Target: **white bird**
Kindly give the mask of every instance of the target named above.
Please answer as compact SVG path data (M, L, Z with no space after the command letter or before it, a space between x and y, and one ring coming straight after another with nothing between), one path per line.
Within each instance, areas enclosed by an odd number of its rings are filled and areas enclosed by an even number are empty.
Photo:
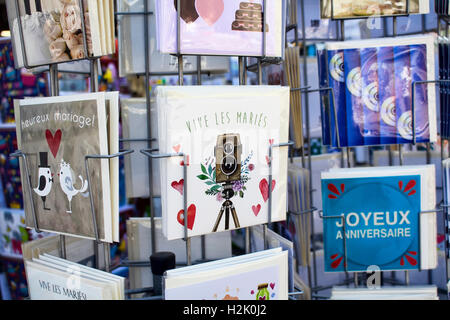
M73 197L80 193L84 193L88 188L88 184L87 180L83 180L82 176L80 174L79 178L81 181L81 187L78 191L74 185L74 175L69 163L65 163L63 159L60 165L60 169L58 174L61 188L68 198L69 204L69 209L66 213L72 213L72 207L71 202Z
M44 210L52 210L47 208L45 204L47 195L48 196L51 191L53 182L53 175L51 172L47 162L47 153L44 152L40 153L39 178L39 182L38 187L33 189L36 194L41 197L44 205Z

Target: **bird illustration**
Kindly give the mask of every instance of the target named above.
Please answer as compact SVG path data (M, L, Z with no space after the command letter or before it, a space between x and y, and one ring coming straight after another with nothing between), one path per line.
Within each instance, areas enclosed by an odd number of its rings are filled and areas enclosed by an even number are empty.
M72 213L72 198L78 194L86 192L88 187L88 183L86 179L85 181L81 175L79 175L79 179L81 180L81 187L79 190L75 188L74 184L75 184L74 174L70 166L70 163L67 163L62 160L60 165L60 169L58 174L61 188L68 198L69 204L69 209L66 213Z
M38 187L33 189L35 193L41 197L44 206L44 210L50 211L51 209L46 207L46 198L51 191L53 183L53 172L52 174L50 168L48 165L48 152L40 152L39 155L40 159L39 172L39 180Z

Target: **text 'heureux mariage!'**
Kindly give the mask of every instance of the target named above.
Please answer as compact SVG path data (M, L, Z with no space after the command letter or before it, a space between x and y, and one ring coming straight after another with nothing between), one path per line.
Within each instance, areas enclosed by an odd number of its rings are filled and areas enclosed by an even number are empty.
M90 117L78 115L73 113L69 113L55 112L51 118L49 114L44 114L33 116L32 118L25 120L21 120L21 124L22 130L34 126L35 124L39 124L49 122L53 119L55 121L59 121L76 123L80 128L89 127L95 127L95 114Z

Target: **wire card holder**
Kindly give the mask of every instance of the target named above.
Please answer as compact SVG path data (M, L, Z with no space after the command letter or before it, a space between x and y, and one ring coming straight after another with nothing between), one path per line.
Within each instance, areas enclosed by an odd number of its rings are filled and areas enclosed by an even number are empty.
M111 155L85 155L85 168L87 176L88 183L88 189L90 201L91 210L92 222L94 233L95 242L98 244L104 243L100 240L99 235L97 219L94 202L95 202L93 195L91 191L91 181L89 169L88 160L93 159L108 159L108 160L130 154L134 152L134 150L127 150ZM38 220L33 199L32 185L31 181L31 177L27 159L28 157L26 154L19 150L9 156L15 158L21 158L23 161L23 167L25 168L26 180L27 181L26 186L30 199L30 206L35 230L38 234L42 232L39 226ZM107 272L109 272L110 264L110 260L109 251L105 249L105 267ZM65 251L63 242L60 249ZM65 257L64 253L62 256Z

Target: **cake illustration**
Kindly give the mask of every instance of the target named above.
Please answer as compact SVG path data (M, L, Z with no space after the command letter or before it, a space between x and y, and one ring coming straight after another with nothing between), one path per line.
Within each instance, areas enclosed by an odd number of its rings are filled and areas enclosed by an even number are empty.
M236 12L235 16L235 20L232 24L232 30L237 31L245 31L262 32L263 26L263 20L264 18L262 10L262 5L260 4L248 2L241 2L239 8ZM269 31L267 23L265 27L265 32Z

